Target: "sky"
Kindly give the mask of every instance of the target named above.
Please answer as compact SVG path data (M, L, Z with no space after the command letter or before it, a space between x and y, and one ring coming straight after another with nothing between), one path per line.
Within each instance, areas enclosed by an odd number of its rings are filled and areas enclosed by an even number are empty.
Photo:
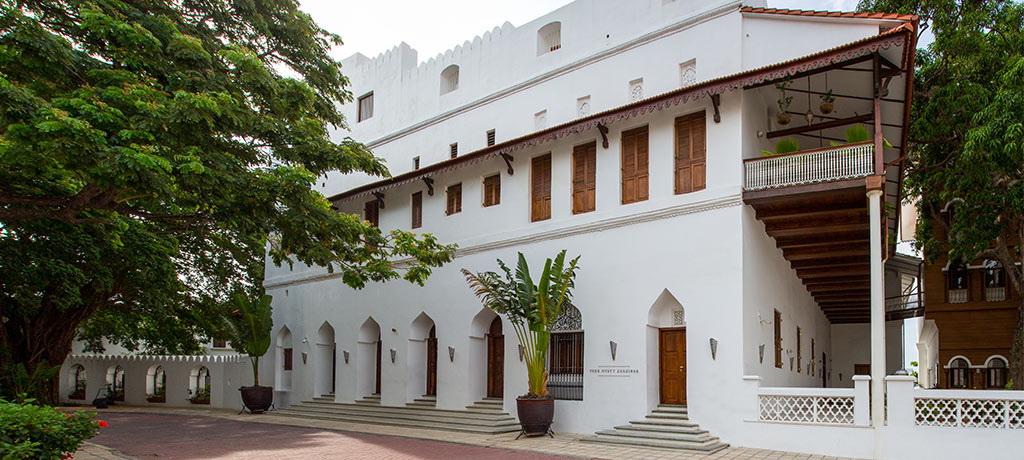
M514 26L518 26L567 4L570 0L358 0L300 0L301 6L322 27L341 36L345 45L334 50L335 58L341 59L358 52L372 58L404 41L418 51L419 60L424 61L508 21ZM854 11L858 0L768 0L768 7L801 9ZM625 4L633 0L620 0Z

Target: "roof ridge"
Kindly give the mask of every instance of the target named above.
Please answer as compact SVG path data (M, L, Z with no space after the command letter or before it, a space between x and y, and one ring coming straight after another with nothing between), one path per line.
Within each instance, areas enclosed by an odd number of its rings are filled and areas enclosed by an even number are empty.
M744 6L740 8L740 11L746 13L769 14L774 14L795 16L818 17L852 18L859 19L877 19L888 20L915 21L919 18L917 15L893 13L881 12L852 12L821 10L811 10L780 8L772 8Z

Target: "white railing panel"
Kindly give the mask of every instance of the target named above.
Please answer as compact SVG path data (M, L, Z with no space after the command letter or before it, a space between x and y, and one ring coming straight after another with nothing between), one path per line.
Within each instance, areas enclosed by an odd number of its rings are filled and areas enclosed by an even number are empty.
M914 424L920 426L957 427L1010 429L1024 429L1024 392L1014 391L987 390L916 390L914 400Z
M858 144L850 146L845 146L799 154L768 157L744 163L745 173L744 189L750 191L797 185L863 177L874 174L874 146L870 144Z
M854 395L844 396L801 396L770 394L762 394L758 396L759 404L759 420L767 421L841 424L854 424Z

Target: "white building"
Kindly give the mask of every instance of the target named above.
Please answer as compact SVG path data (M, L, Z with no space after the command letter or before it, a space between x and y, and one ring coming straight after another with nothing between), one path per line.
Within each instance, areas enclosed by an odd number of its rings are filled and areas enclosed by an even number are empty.
M977 454L979 446L1021 441L1008 422L999 429L943 429L923 408L911 377L887 376L901 368L900 318L918 312L885 312L885 297L900 295L904 264L882 264L894 251L885 235L896 233L900 185L917 18L892 14L815 13L692 0L578 0L518 28L507 23L425 62L405 43L374 59L357 54L343 61L357 101L343 107L352 131L334 134L365 142L387 165L394 177L384 180L357 175L326 177L319 186L341 212L358 213L383 228L428 232L460 247L455 262L435 271L424 287L397 282L354 290L321 267L267 267L265 286L274 299L275 344L261 378L275 385L277 404L298 415L320 416L403 424L434 411L486 406L515 415L515 398L526 392L526 373L511 326L481 307L458 270L492 270L521 251L536 266L562 249L581 257L572 316L563 321L549 367L556 395L555 432L602 433L591 440L714 449L718 443L840 456L906 458ZM607 431L646 418L686 429L685 417L710 434L693 429L651 435L643 426ZM763 156L782 137L799 141L799 154ZM861 123L871 141L845 144L847 129ZM944 405L964 395L928 393ZM835 96L834 111L822 111L825 93ZM1003 449L986 458L1010 458Z

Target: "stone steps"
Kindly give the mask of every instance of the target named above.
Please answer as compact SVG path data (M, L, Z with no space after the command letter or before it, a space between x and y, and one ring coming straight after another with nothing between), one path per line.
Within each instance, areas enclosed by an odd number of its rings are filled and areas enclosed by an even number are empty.
M467 410L474 412L487 413L500 413L504 412L503 406L505 402L500 398L484 398L484 400L478 401L469 406L465 406Z
M381 406L377 397L377 405L371 402L341 403L323 401L314 399L274 412L275 415L292 417L386 425L436 429L440 430L492 434L515 432L520 430L520 426L516 420L507 413L499 412L482 413L478 411L437 409L431 406L410 405L403 407Z
M425 395L420 398L416 398L410 403L405 404L410 407L436 407L436 396L429 396Z
M360 399L355 401L356 404L371 405L380 405L380 394L373 394Z
M701 429L697 424L689 421L687 408L683 406L667 405L660 405L642 420L632 421L627 425L617 426L613 429L600 431L591 436L582 438L582 441L633 446L688 450L711 453L725 448L729 445L720 442L718 438Z

